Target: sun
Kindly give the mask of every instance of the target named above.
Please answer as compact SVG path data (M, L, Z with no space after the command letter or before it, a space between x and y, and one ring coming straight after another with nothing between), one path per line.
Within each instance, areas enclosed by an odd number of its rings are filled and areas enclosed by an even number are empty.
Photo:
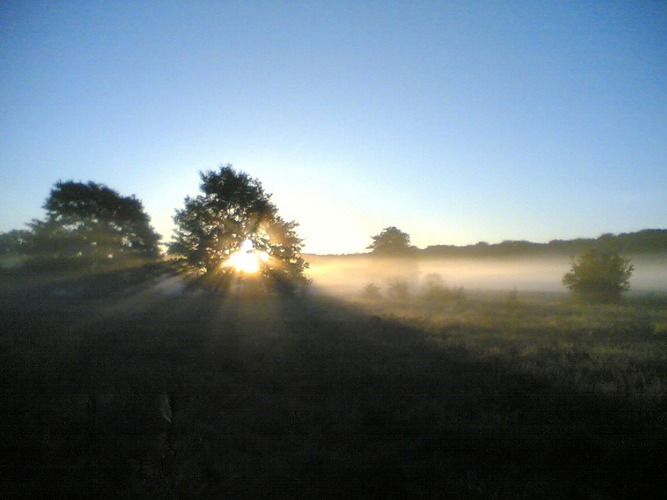
M255 252L253 243L249 240L245 240L241 246L240 250L231 256L226 264L233 268L238 272L249 274L256 274L260 269L261 263L268 260L268 254L265 252Z

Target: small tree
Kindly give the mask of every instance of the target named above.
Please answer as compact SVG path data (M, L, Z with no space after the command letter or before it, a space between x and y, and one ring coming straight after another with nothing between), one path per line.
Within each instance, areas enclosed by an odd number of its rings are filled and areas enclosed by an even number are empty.
M373 241L367 248L375 255L390 256L403 256L411 253L415 249L410 244L410 238L409 234L404 232L393 226L385 228L380 234L371 237Z
M634 269L629 261L624 259L616 251L602 251L591 249L578 257L573 259L571 271L563 276L562 283L574 293L589 300L608 302L620 300L621 293L630 289L629 280Z
M10 268L20 266L31 251L34 239L32 232L25 230L12 230L5 233L0 233L0 268L6 267Z
M408 300L410 297L410 289L409 285L407 281L403 279L393 279L388 281L388 285L387 292L388 296L394 299L399 300Z
M48 216L43 220L35 220L29 224L32 229L32 263L43 266L85 267L114 264L132 258L156 258L159 254L159 236L154 230L140 200L133 196L125 197L103 185L92 182L86 183L70 181L56 183L44 205Z
M381 291L379 286L376 283L372 282L364 286L361 294L364 299L376 301L381 299L382 297Z
M304 272L308 265L301 256L302 242L296 232L297 223L283 220L259 181L242 172L236 172L230 164L215 171L201 173L201 194L195 198L186 197L184 209L176 211L174 219L177 226L173 240L169 247L170 254L182 259L192 269L203 270L210 275L217 274L228 275L235 269L227 265L232 257L248 245L256 252L266 257L259 270L260 274L280 286L307 283Z

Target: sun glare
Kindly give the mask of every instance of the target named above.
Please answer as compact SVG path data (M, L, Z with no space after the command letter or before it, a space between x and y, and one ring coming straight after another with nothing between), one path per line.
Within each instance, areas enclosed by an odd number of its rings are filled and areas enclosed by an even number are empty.
M245 240L241 246L241 249L230 257L227 265L234 268L236 271L248 274L253 274L259 272L261 263L268 260L268 255L264 252L255 252L253 243L249 240Z

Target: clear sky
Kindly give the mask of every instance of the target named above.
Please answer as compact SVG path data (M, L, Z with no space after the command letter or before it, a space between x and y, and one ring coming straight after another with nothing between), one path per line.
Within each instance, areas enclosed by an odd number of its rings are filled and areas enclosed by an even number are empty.
M654 0L510 1L186 1L44 1L3 0L0 6L0 232L14 229L44 215L42 205L56 180L95 181L142 200L157 230L169 241L174 210L198 190L198 172L229 163L261 180L285 218L298 220L308 253L364 252L372 236L391 224L409 233L415 246L523 239L541 241L667 227L667 2Z

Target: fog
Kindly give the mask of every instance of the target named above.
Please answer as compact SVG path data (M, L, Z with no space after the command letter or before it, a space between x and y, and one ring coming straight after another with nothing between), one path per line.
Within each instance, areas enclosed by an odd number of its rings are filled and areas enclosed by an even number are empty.
M374 283L384 290L390 280L404 279L414 288L418 287L433 274L437 274L444 284L450 287L463 287L469 291L493 291L514 290L528 292L568 292L560 282L564 274L569 271L571 263L569 257L531 257L522 259L498 258L487 258L393 259L380 259L362 255L344 256L310 256L306 257L310 265L309 274L313 281L314 292L349 296L360 293L367 284ZM667 293L667 256L651 257L642 256L630 259L635 268L631 281L631 292L638 293L660 292Z

